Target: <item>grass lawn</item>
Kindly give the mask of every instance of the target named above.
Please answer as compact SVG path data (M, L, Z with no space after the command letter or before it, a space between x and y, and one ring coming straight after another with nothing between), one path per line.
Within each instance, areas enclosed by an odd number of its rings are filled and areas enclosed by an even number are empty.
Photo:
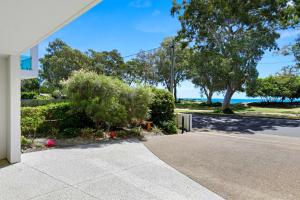
M300 107L286 108L281 108L277 107L273 108L269 107L264 107L248 106L241 104L233 104L231 107L237 116L238 115L251 116L272 117L286 118L295 119L300 119ZM201 102L183 102L179 103L176 103L176 107L175 112L178 113L193 113L214 114L223 114L219 112L221 108L220 106L209 106L205 105L203 106L202 107Z

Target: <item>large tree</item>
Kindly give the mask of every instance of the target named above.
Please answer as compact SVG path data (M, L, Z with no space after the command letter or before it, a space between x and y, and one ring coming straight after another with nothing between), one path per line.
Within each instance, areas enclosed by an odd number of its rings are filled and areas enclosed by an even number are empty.
M188 77L190 78L192 82L195 86L200 88L200 93L205 95L207 99L207 103L210 104L212 103L212 97L214 93L219 92L225 90L225 84L223 80L223 73L222 69L223 60L221 56L211 51L201 51L195 50L190 58L189 63Z
M155 58L154 52L148 52L141 50L137 55L136 57L126 62L126 68L124 76L125 76L125 81L130 84L133 83L138 83L148 85L157 85L159 80L156 66L154 56Z
M91 65L91 61L89 57L85 54L78 50L72 48L60 39L57 39L52 42L51 41L46 49L46 53L43 58L40 59L41 67L40 75L45 84L49 87L53 89L57 88L61 88L60 82L67 79L73 71L76 71L82 69L87 68Z
M182 28L178 35L186 39L201 51L213 50L227 59L222 66L224 71L224 81L226 84L226 91L223 104L223 110L229 108L231 98L236 91L243 91L243 87L245 83L257 78L258 74L256 68L257 63L262 57L265 50L271 50L277 48L275 40L280 36L276 31L278 29L280 22L289 20L284 19L287 8L293 6L289 0L242 1L229 1L223 0L219 1L209 0L189 0L178 4L174 1L172 12L174 15L178 15Z
M174 54L175 58L174 71L174 93L175 101L177 98L177 88L183 80L184 81L187 77L187 72L189 57L190 52L188 48L182 48L184 47L180 43L175 41L175 38L169 37L168 37L163 40L159 49L154 53L155 63L157 70L159 81L162 84L170 91L171 89L171 73L172 51L171 46L174 45Z
M89 70L93 71L99 74L103 74L103 75L116 77L120 79L123 79L126 65L120 53L116 50L99 52L90 49L87 53L89 56L91 60L91 65L89 66Z

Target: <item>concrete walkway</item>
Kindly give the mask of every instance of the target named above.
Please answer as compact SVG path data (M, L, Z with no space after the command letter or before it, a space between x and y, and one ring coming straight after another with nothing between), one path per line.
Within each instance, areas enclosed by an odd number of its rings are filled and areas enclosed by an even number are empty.
M0 167L0 200L27 200L31 199L38 200L77 200L118 199L128 199L132 200L162 199L182 200L187 199L200 200L209 199L222 199L220 197L200 185L177 171L160 160L154 155L141 143L135 140L130 140L111 144L101 144L85 145L64 149L57 149L25 154L22 157L22 163L13 165Z

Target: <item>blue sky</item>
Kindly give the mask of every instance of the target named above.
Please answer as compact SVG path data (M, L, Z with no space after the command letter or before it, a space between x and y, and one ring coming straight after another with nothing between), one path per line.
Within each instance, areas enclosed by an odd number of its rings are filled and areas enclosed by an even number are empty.
M180 26L178 20L170 16L170 9L172 4L172 0L103 0L102 2L45 40L40 45L40 58L45 54L45 49L49 42L58 37L74 48L84 51L88 49L93 49L99 51L116 49L124 56L130 55L135 53L142 49L146 50L158 47L163 38L175 35ZM277 72L285 65L293 64L293 57L289 56L284 57L276 55L274 52L266 52L258 67L261 78ZM184 81L178 89L178 93L179 97L188 97L195 98L199 97L199 89L194 87L189 81ZM281 32L281 37L278 41L279 46L291 44L300 32L299 30L287 30ZM236 93L233 98L245 98L245 94L241 93ZM222 97L222 94L213 96L216 98Z

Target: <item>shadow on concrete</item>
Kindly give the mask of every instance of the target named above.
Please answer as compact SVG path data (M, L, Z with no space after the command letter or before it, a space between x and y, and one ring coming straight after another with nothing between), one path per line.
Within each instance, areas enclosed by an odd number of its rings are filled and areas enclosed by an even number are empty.
M0 160L0 169L1 169L10 165L7 160Z
M201 115L193 114L193 128L200 129L203 131L211 131L209 130L229 132L231 133L234 132L246 134L253 134L259 132L268 131L272 131L284 129L285 132L290 130L285 128L296 128L299 127L299 138L300 136L300 120L278 119L266 118L262 118L234 116L215 116Z

